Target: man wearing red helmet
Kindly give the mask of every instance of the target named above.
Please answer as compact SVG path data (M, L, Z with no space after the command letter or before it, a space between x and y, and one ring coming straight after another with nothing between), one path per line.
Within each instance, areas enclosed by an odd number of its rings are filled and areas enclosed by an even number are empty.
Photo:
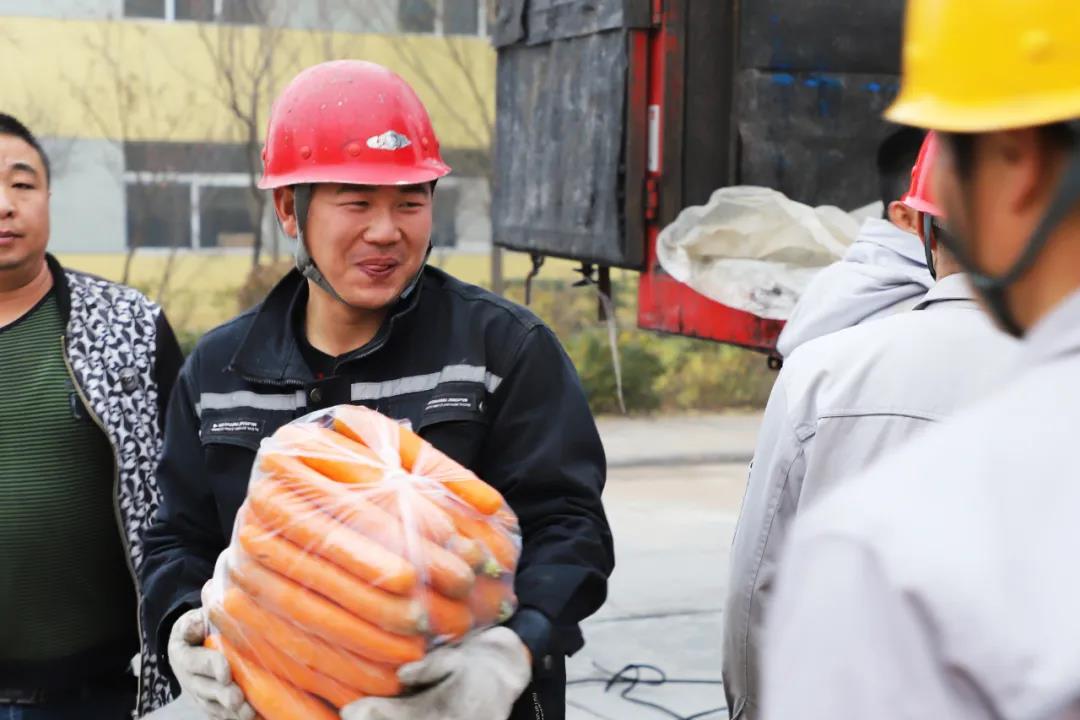
M949 416L1003 374L1015 353L1015 343L983 315L957 261L937 242L944 231L942 213L932 196L929 180L937 161L938 139L932 132L924 141L903 202L917 214L919 235L925 246L928 266L938 281L913 310L827 335L800 346L784 365L769 400L732 549L724 639L724 676L731 717L751 720L760 716L759 658L763 623L771 607L776 571L785 540L798 513L887 452L901 445L931 424Z
M435 181L449 173L424 107L406 82L371 62L339 61L308 68L285 89L270 114L261 187L272 190L278 219L286 234L297 239L296 270L283 279L259 306L205 336L185 365L174 397L159 475L163 503L148 537L143 571L145 620L183 690L212 718L250 718L255 715L231 680L224 656L200 646L206 630L199 593L228 543L259 442L287 422L316 409L342 403L362 404L410 423L424 438L498 488L518 515L523 531L523 554L515 583L521 609L503 626L477 634L402 674L406 684L425 688L405 699L363 700L343 712L346 719L375 718L559 718L565 714L565 657L584 643L577 624L602 604L613 563L612 540L600 498L605 476L604 453L576 373L552 332L527 310L424 265L430 246Z

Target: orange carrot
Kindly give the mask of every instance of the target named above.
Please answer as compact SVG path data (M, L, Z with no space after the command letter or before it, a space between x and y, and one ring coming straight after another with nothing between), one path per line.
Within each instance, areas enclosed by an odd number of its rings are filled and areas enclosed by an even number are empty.
M441 452L436 450L408 428L400 424L397 431L399 438L399 451L403 468L409 472L439 480L452 492L486 515L494 514L505 502L499 492L479 479L471 472ZM348 407L337 409L334 425L336 431L352 440L370 445L383 429L376 426L380 422L394 422L365 408Z
M506 621L512 615L516 607L516 597L511 583L487 577L480 577L477 582L469 599L469 606L474 616L477 627L496 624Z
M476 575L466 562L455 554L428 541L423 541L419 547L418 565L426 572L428 582L434 589L450 598L461 599L468 596L476 580Z
M404 426L399 424L399 447L401 462L404 469L411 472L416 465L417 459L424 450L425 446L430 447L430 445L417 434L410 429Z
M410 456L414 457L423 441L405 426L386 416L362 406L340 406L335 409L333 427L336 432L368 447L373 448L393 442L398 443L398 454L404 469L411 470L412 462L406 464L404 460Z
M473 614L466 603L449 599L437 592L431 591L423 591L421 597L427 611L432 634L439 636L445 636L455 640L460 639L470 630L473 624Z
M466 509L451 514L457 530L464 536L477 541L484 545L503 569L507 571L513 571L516 567L520 552L518 544L506 529L504 524L496 518L478 518Z
M249 486L247 502L250 508L266 527L281 534L304 550L316 553L336 563L354 575L380 588L399 594L406 594L417 585L417 570L403 558L389 551L378 543L352 531L321 511L313 504L284 489L280 481L264 477Z
M400 693L401 687L394 668L367 660L309 634L296 625L259 606L248 594L235 586L226 591L222 604L225 613L248 635L257 635L270 639L284 653L349 687L353 687L369 695L382 696L393 696Z
M219 607L211 606L209 612L210 618L223 637L241 652L278 677L287 679L298 687L326 700L336 707L340 708L364 696L360 691L349 687L315 670L278 649L276 645L258 633L245 631Z
M445 487L480 512L486 515L492 515L505 503L501 494L491 486L481 480L472 473L466 470L466 474L461 474L441 481Z
M423 657L425 649L424 638L393 634L357 617L341 607L270 570L265 569L246 559L230 564L230 575L248 594L261 604L289 618L302 627L332 643L337 644L373 661L394 664L413 662Z
M282 448L274 451L279 454L296 457L308 466L338 482L353 484L372 484L382 480L387 469L386 464L370 449L330 429L312 425L285 425L274 434L273 438L282 444Z
M401 521L404 521L402 509L407 506L412 521L422 535L439 545L445 545L456 533L453 522L445 510L427 495L427 490L415 487L401 488L394 493L385 494L372 501ZM437 489L436 485L431 487L432 491Z
M206 647L223 652L229 662L234 679L243 691L246 699L265 720L339 720L338 715L323 703L264 669L238 651L232 644L218 636L208 636L205 642Z
M423 632L426 626L424 610L415 600L381 590L355 577L333 563L314 554L306 553L290 541L260 525L254 517L249 517L241 524L237 535L240 546L253 558L266 567L330 599L363 619L391 632L408 635Z
M485 574L494 577L500 576L504 571L500 564L487 549L487 548L477 541L463 536L454 534L447 542L447 549L462 559L477 573Z
M475 579L475 573L463 559L414 532L410 538L400 522L395 517L359 495L354 495L337 503L335 496L330 496L337 507L333 515L343 522L336 523L337 535L345 536L351 533L367 542L374 541L399 557L405 556L424 572L432 585L438 590L451 597L462 598L468 594ZM325 503L327 495L319 490L291 478L274 478L270 483L291 494L299 502L314 500L313 508L320 507L320 499ZM321 552L319 546L312 546L312 551ZM253 502L257 514L262 514ZM335 523L332 518L327 517L328 522ZM260 483L269 482L265 477ZM287 534L287 527L280 530Z
M294 458L282 458L275 461L283 470L274 479L282 488L303 499L311 502L349 527L364 529L361 534L371 537L376 536L399 540L400 524L396 518L374 502L373 498L383 497L393 499L398 494L396 490L379 491L374 489L359 489L351 485L321 481L303 472L314 473ZM399 543L382 543L394 552L401 548Z

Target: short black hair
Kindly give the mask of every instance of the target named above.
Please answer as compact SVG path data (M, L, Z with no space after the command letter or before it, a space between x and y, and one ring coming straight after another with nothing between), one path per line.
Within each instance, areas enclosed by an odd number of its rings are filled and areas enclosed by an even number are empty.
M0 135L14 136L22 140L34 148L39 155L44 166L47 186L51 183L51 168L49 159L43 147L31 131L21 122L11 115L0 113Z
M879 145L876 158L879 183L879 190L883 207L883 217L887 217L888 207L891 202L898 200L905 194L910 185L912 169L916 161L925 136L924 131L910 127L900 127L887 135Z

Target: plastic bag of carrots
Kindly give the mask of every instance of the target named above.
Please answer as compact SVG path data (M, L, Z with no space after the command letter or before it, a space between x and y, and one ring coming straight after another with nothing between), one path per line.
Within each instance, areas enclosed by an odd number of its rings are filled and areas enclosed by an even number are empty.
M515 611L513 580L521 545L518 521L498 492L398 422L363 407L339 406L295 420L264 440L256 458L246 499L238 514L231 542L204 591L204 604L213 628L207 644L224 652L249 702L264 720L337 719L337 709L363 696L392 696L401 692L397 668L420 659L436 644L458 640L471 631L503 622Z

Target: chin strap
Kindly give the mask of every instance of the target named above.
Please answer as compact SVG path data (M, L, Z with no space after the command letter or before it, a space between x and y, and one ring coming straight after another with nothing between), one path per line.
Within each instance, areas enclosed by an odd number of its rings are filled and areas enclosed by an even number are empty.
M935 236L933 225L933 217L928 213L920 211L919 216L922 232L921 238L924 248L927 267L932 278L937 281L937 273L933 255Z
M307 248L304 234L311 198L312 188L311 184L299 184L294 187L294 204L297 221L297 245L295 253L295 265L305 278L310 280L332 297L343 304L352 307L333 287L316 265ZM424 260L419 270L401 294L400 299L404 299L410 296L415 290L422 276L423 270L432 251L432 247L429 241Z

